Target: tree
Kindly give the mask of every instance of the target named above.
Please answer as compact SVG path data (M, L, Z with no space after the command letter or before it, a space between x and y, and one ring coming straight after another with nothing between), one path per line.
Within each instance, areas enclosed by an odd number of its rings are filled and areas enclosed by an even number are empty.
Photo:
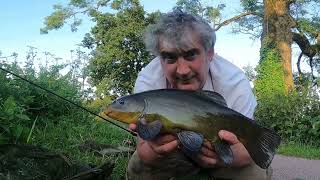
M250 65L249 64L247 65L242 67L243 70L245 74L249 81L254 81L256 78L256 72L254 68Z
M104 94L108 94L111 92L121 95L131 93L137 74L152 58L146 50L142 41L142 34L146 26L154 21L160 13L146 14L138 0L93 1L89 2L84 0L71 0L67 7L56 5L55 10L51 15L46 18L44 27L41 32L47 32L53 29L58 29L70 18L80 13L88 14L96 24L91 30L91 32L86 34L82 42L83 46L92 50L92 57L90 60L90 82L97 87L97 92L99 95ZM80 24L72 22L71 27L72 31ZM104 12L106 8L111 8L113 11Z
M319 64L320 44L320 26L319 9L320 0L266 0L262 1L256 0L240 0L243 11L235 16L223 21L221 19L221 11L225 5L221 4L215 8L201 4L200 0L178 0L178 7L203 15L213 23L215 29L217 30L221 27L234 22L235 26L234 31L249 34L256 38L261 37L261 55L259 65L257 69L258 74L255 88L259 91L266 88L270 88L270 92L278 91L276 92L287 94L294 89L292 69L292 46L294 42L299 46L301 53L297 61L298 70L299 69L302 56L308 57L310 62L309 64L311 68ZM261 92L259 96L265 92Z

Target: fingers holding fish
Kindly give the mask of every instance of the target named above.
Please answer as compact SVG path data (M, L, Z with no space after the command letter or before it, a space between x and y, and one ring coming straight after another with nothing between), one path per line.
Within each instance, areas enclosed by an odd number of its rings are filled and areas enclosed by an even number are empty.
M149 142L153 142L159 145L163 145L167 143L169 143L175 140L177 140L177 137L173 135L169 134L163 134L165 135L158 136L151 141Z
M240 142L237 137L236 135L231 132L224 130L220 130L218 134L220 138L226 141L230 144L232 145L235 144L240 143Z
M250 155L242 143L239 143L232 145L231 148L233 152L234 156L234 160L231 166L236 167L242 167L250 164L254 162L253 161Z
M169 153L175 150L178 146L178 141L176 137L172 135L163 135L158 137L153 140L149 141L147 141L150 146L154 151L156 153L160 155L164 155Z
M206 168L210 168L217 167L218 162L220 161L218 157L218 156L214 150L214 149L211 143L205 139L202 145L201 149L199 153L194 160L196 161L199 166Z
M140 158L144 163L148 164L152 163L161 156L155 152L148 142L149 141L144 140L140 138L139 138L137 147L137 151Z
M204 141L203 145L202 143L201 151L200 153L205 156L208 157L217 159L215 158L218 158L218 155L216 154L212 145L209 141L205 140Z
M219 159L216 155L214 155L215 153L213 152L209 153L207 152L203 153L201 152L197 157L196 159L195 159L199 166L203 167L204 168L213 168L219 166L220 166L221 163Z
M130 124L129 125L129 129L132 131L136 132L136 128L137 128L136 124L132 123Z
M231 147L234 157L233 164L232 162L231 166L238 167L244 166L249 164L253 162L253 161L249 153L246 149L244 145L239 141L236 135L228 131L222 130L220 130L219 133L219 137L224 140L230 143Z
M210 150L214 150L213 146L212 145L209 141L205 139L203 143L203 146L209 149Z
M172 151L177 148L178 144L177 139L175 136L166 134L164 135L158 136L155 138L149 141L145 140L138 136L139 138L138 140L139 142L137 146L137 151L142 161L147 164L152 163L157 159L163 157L163 155ZM136 127L135 124L132 125L130 124L129 128L133 130L137 128Z
M202 146L201 151L200 153L204 156L211 158L217 159L218 157L218 156L213 150L208 148L204 146Z

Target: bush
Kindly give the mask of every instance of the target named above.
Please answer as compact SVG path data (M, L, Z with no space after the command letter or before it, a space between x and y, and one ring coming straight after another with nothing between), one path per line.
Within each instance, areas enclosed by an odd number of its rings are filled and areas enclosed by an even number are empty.
M0 72L0 143L9 142L27 141L27 138L31 128L32 122L27 114L25 105L23 105L24 102L29 101L30 97L31 96L27 96L18 90L22 87L17 85L13 77L3 72ZM17 73L21 73L22 69L18 67L16 63L10 65L6 64L3 64L0 66L9 70Z
M7 73L0 71L0 120L0 142L26 142L36 118L37 120L37 126L43 127L47 124L49 120L55 123L60 119L59 117L68 117L74 120L85 119L89 115L83 112L73 105L45 91ZM59 72L66 66L60 65L53 65L47 70L41 67L39 73L35 73L35 71L29 68L22 69L15 63L11 64L1 64L2 67L22 76L46 89L48 89L80 105L82 101L81 94L81 89L76 80L72 79L72 75L68 73L62 76Z
M273 128L277 132L278 132L285 141L293 141L298 142L311 143L316 145L320 145L320 101L319 96L315 95L310 95L310 93L302 93L300 94L296 93L288 96L282 95L277 95L273 97L268 98L260 99L258 105L255 115L259 122L266 126Z

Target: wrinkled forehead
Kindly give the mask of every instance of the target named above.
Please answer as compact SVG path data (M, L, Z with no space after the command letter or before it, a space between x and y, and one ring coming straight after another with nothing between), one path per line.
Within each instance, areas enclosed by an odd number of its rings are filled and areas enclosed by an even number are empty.
M159 39L159 52L164 52L162 51L171 52L183 52L187 51L191 49L200 49L204 47L202 46L199 38L197 33L188 31L184 31L174 35L167 35L165 34L160 36Z

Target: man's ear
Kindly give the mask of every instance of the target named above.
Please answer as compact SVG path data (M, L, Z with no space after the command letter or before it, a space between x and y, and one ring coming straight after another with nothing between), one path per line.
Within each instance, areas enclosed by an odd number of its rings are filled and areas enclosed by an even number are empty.
M207 53L207 57L210 62L213 60L214 54L214 48L210 48Z

